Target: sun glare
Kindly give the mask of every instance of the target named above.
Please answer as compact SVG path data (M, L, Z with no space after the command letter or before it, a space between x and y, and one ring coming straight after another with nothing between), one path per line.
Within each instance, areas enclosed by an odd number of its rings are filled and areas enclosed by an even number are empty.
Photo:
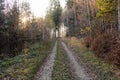
M25 16L23 19L22 17L22 21L24 24L27 20Z
M33 12L36 17L44 17L46 14L47 7L49 6L49 1L51 0L25 0L27 1L30 3L31 12ZM65 0L60 0L61 5L64 9L65 5ZM23 2L24 0L20 0ZM23 21L25 20L24 18Z

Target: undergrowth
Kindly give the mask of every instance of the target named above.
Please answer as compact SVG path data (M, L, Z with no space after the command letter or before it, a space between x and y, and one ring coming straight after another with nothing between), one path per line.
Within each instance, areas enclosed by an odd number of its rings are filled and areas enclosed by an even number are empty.
M20 55L16 56L16 57L3 60L0 61L0 80L2 79L2 80L6 79L10 80L8 79L23 80L31 80L34 76L39 68L43 63L44 61L47 57L51 50L53 43L51 40L50 42L46 43L41 43L37 42L31 45L29 48L28 54Z
M91 42L91 47L90 45L91 50L95 51L95 52L98 57L103 59L110 63L117 65L119 68L120 64L120 53L119 55L120 51L120 40L119 40L117 35L115 35L115 32L108 32L110 33L105 32L99 35L94 38L93 39Z

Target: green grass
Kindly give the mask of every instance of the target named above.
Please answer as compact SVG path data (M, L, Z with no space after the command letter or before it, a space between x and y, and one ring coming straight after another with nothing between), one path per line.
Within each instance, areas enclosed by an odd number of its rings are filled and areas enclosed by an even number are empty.
M81 42L80 40L76 39L67 39L67 42L70 47L76 52L76 55L80 57L81 59L82 57L83 62L88 66L90 67L93 72L97 75L99 80L120 80L120 78L114 74L117 72L114 71L115 67L114 65L110 64L109 64L106 62L100 59L96 56L94 52L91 51L84 47L84 46ZM120 72L119 70L118 72Z
M31 45L29 49L28 54L21 55L15 56L17 57L7 59L5 60L1 60L0 63L0 77L5 77L3 76L9 75L13 78L21 80L31 80L33 78L40 66L42 66L43 63L45 59L46 59L50 52L52 47L53 42L50 42L45 44L41 44L37 42L37 43Z
M57 52L54 66L53 70L52 79L53 80L73 80L72 77L73 79L72 74L70 70L69 62L67 56L67 55L60 44L61 43L58 43L57 50Z

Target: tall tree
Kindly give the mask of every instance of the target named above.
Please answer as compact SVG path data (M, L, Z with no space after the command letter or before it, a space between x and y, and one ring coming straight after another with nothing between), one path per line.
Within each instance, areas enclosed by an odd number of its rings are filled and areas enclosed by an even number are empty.
M0 0L0 26L3 25L4 21L4 11L3 13L4 7L4 0Z
M25 18L26 19L25 24L24 26L23 24L24 28L25 28L30 25L27 24L30 24L30 18L31 14L30 7L30 3L25 1L26 2L22 2L21 13L21 18Z
M5 10L4 6L5 8L4 4L4 0L0 0L0 56L3 55L1 53L5 53L6 50L4 49L8 46L6 45L7 43L7 37L8 39L7 28L5 26L5 22L4 24L5 20L4 8Z
M103 0L105 1L101 0L97 0L97 6L99 10L97 14L97 18L98 17L102 19L101 21L103 22L101 23L105 25L102 25L102 27L105 31L107 29L111 29L112 31L113 27L115 30L117 27L116 23L117 25L116 21L117 23L118 18L117 20L118 15L117 10L117 5L115 5L119 3L118 2L117 0Z
M59 31L60 21L62 10L62 8L60 4L59 0L52 0L50 1L51 3L52 16L52 19L55 25L55 32L58 31L58 37L59 35Z
M8 19L8 24L6 25L10 26L8 28L9 32L8 30L9 34L9 43L8 41L9 47L9 52L7 53L11 53L8 55L12 57L18 55L19 52L21 51L23 43L21 40L21 34L22 34L19 29L20 15L19 9L17 1L15 1L12 8L8 13L8 17L7 21Z
M11 30L17 30L19 27L18 28L19 24L19 20L20 22L19 16L20 14L17 1L15 1L13 5L13 7L8 14L9 15L8 18L8 25L9 25Z

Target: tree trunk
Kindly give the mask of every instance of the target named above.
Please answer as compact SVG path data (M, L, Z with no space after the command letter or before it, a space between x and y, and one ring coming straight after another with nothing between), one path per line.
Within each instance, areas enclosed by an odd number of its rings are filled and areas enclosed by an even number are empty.
M77 24L77 16L76 13L77 15L76 10L76 2L75 0L74 7L74 24L76 28Z
M120 0L118 0L118 26L119 38L120 36Z

